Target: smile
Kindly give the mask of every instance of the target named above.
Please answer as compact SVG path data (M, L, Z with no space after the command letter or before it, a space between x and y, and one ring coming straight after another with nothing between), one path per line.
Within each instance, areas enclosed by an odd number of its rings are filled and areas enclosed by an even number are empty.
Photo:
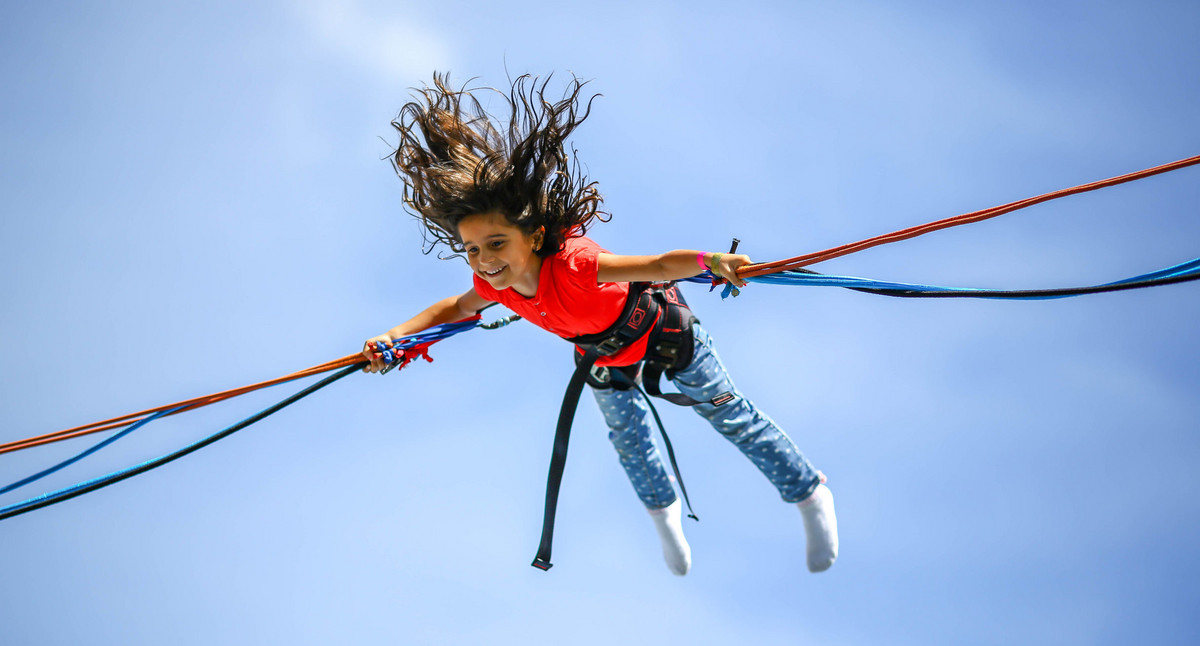
M482 270L482 273L486 276L491 277L495 277L500 273L506 268L503 266L491 271L486 270Z

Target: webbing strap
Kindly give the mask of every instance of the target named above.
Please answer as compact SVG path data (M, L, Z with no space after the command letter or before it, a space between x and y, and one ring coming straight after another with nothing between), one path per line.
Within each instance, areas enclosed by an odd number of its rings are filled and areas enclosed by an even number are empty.
M699 521L693 510L680 470L678 466L673 448L660 417L650 399L642 389L638 388L653 416L660 432L670 463L683 498L688 509L688 517L694 520Z
M648 361L643 372L643 382L645 393L651 396L660 398L679 406L695 406L703 404L708 404L719 406L733 400L733 394L725 390L709 400L698 401L682 393L661 393L659 382L664 369L660 364L652 363Z
M675 455L671 442L660 417L647 392L633 380L623 373L617 372L612 372L612 379L637 390L642 396L652 414L664 443L672 469L688 510L688 516L694 520L699 521L693 510ZM655 390L657 390L657 376L655 382Z
M568 451L569 437L578 403L587 376L600 355L596 348L590 348L579 362L568 384L560 410L547 481L543 525L539 547L531 566L546 571L551 568L551 555L557 500Z

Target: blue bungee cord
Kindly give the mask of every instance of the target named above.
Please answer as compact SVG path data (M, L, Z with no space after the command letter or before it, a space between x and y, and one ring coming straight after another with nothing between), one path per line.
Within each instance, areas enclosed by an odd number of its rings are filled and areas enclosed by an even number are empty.
M1047 289L1015 290L951 287L883 281L849 276L826 275L806 270L792 270L746 278L746 282L799 286L822 286L837 287L895 297L924 298L976 298L1017 300L1054 299L1082 295L1142 288L1191 281L1200 280L1200 257L1174 266L1125 279L1093 286ZM681 281L714 285L715 277L710 271L698 276ZM736 288L726 281L721 297L737 296Z
M346 368L308 387L286 399L251 416L229 427L180 449L149 461L15 504L0 508L0 521L5 519L73 498L104 487L164 465L226 437L276 412L342 378L362 368L366 361ZM138 423L141 424L151 420L148 419Z
M0 508L0 520L5 519L73 498L145 472L166 464L226 437L274 413L365 366L365 360L353 364L274 405L225 429L173 452L128 468ZM475 328L497 329L520 317L512 316L490 323L482 323L478 317L440 325L394 341L392 345L379 347L390 370L402 366L421 355L429 360L427 349L432 343ZM187 408L186 404L159 411L133 423L119 432L76 455L51 467L2 488L0 494L4 494L56 472L108 446L152 421Z
M106 439L78 454L51 467L6 486L0 489L0 495L4 494L48 476L92 454L126 436L152 421L164 416L169 415L185 407L180 406L167 410L158 412L134 423Z

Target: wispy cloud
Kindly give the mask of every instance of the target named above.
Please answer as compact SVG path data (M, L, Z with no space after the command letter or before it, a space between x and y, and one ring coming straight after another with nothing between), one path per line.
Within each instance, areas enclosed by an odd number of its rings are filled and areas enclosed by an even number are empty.
M392 79L426 75L432 69L447 69L453 66L454 60L450 43L430 25L424 24L411 13L372 11L368 13L360 3L351 1L314 0L297 5L301 18L311 27L318 42L330 47L331 51L373 72Z

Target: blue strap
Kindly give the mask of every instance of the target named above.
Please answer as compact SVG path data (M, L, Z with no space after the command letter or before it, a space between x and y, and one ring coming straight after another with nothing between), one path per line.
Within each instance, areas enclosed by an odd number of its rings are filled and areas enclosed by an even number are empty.
M746 278L748 282L786 285L839 287L891 296L910 297L958 297L1004 299L1054 299L1088 294L1156 286L1200 279L1200 257L1168 268L1117 281L1092 286L1050 289L1020 290L1005 290L938 286L884 281L848 276L827 275L805 271L788 271ZM706 283L711 282L711 274L707 273L685 280L689 282ZM726 298L731 292L727 288L721 298Z

